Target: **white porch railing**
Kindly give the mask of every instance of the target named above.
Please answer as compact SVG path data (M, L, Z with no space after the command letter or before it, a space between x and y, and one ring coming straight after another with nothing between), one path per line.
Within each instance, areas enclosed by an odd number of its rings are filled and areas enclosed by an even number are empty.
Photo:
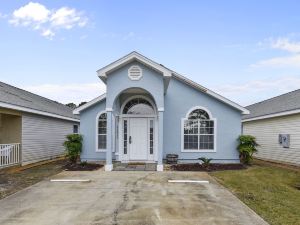
M13 165L21 163L20 162L21 155L20 148L20 143L13 143L9 144L0 144L0 168L1 168Z

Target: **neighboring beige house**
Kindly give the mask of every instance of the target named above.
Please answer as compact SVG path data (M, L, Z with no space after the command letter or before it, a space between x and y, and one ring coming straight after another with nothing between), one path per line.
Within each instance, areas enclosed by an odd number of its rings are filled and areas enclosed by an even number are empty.
M77 116L73 115L72 109L62 104L34 94L1 82L0 83L0 168L12 165L19 164L23 165L53 158L60 156L64 153L63 143L66 135L74 132L78 132L79 126L79 120Z
M244 115L242 120L243 124L243 134L247 134L255 136L259 145L256 157L259 158L271 161L286 163L300 166L300 89L254 104L246 107L251 113L248 115Z

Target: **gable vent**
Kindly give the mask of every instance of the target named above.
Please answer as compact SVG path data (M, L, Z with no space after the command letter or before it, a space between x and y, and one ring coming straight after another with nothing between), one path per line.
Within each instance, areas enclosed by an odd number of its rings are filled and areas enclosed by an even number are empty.
M128 77L132 80L137 80L141 79L142 75L142 70L139 66L135 65L134 65L130 67L128 71Z

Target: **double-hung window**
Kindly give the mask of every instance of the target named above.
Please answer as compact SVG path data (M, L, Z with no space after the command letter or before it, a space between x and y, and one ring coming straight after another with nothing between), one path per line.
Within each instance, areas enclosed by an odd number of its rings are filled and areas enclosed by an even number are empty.
M98 146L98 150L106 150L107 138L107 118L106 113L102 113L99 117L98 122Z
M183 119L183 147L182 151L191 151L195 152L200 151L198 152L205 151L215 151L215 127L216 123L215 119L210 118L209 114L205 110L201 109L195 109L189 114L187 118Z

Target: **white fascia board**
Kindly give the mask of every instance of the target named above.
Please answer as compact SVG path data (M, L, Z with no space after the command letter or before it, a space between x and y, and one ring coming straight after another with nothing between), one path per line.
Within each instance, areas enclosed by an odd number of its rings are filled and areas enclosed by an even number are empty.
M56 118L70 121L79 122L81 121L78 119L73 118L69 117L62 116L57 114L50 113L38 110L32 109L25 107L14 105L6 103L0 102L0 107L7 108L24 112L26 112L41 115Z
M106 98L106 94L104 94L94 99L79 107L74 110L73 109L73 114L80 114L81 111L101 101Z
M101 69L97 71L99 78L105 82L107 78L107 73L118 68L123 65L131 61L136 60L144 64L149 66L158 71L162 73L165 78L171 78L172 76L193 87L196 89L208 94L221 101L237 109L243 113L241 114L249 114L249 110L245 108L214 92L185 77L159 64L136 52L133 52ZM166 91L169 83L168 79L166 79L166 83L164 88L166 93Z
M136 60L146 65L147 65L160 72L164 74L162 75L166 77L171 77L172 75L172 71L151 60L136 52L132 52L124 57L98 70L97 71L98 76L103 80L105 81L107 77L107 73L116 69L117 69L123 65L134 60Z
M233 102L230 100L210 90L207 90L207 93L212 96L229 105L230 105L235 108L241 111L243 115L251 114L249 113L251 112L247 109L234 102Z
M225 103L226 104L231 106L237 109L243 113L241 114L247 114L251 113L245 108L218 94L210 90L195 82L177 73L174 73L174 77L191 86L202 92L203 92Z
M277 117L290 115L300 113L300 109L295 109L297 110L293 110L277 113L261 116L251 118L242 120L242 122L247 122L252 121L265 119Z

